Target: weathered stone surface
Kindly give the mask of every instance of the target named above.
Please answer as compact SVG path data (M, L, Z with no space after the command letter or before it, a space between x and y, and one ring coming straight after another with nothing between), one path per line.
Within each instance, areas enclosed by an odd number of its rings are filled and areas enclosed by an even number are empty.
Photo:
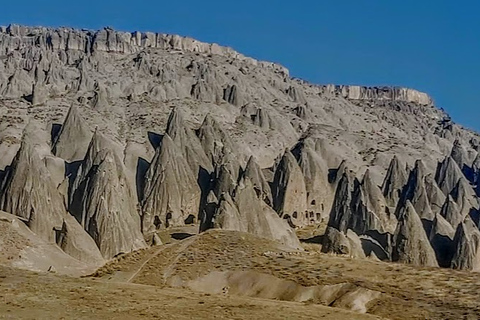
M393 87L369 87L361 86L327 85L322 88L324 92L341 96L348 99L355 100L386 100L410 102L417 103L423 105L430 105L434 102L427 94L412 89Z
M361 242L357 235L352 231L348 230L344 233L332 227L328 227L325 233L322 248L322 252L327 253L332 253L344 255L348 255L352 257L359 258L365 258L365 254L362 248Z
M459 166L452 157L446 157L439 165L437 171L435 180L436 180L440 188L444 193L446 195L450 194L453 190L457 184L459 180L463 175Z
M75 105L71 105L61 129L53 144L52 150L55 155L70 162L83 160L90 142L92 135L90 128L86 125L85 121L81 115L79 109Z
M435 253L423 228L421 220L410 201L407 201L400 211L397 228L394 235L393 242L392 260L404 263L423 266L430 266L434 267L438 265L436 258Z
M226 193L222 194L219 205L214 216L214 227L230 230L248 232L258 236L273 239L294 248L301 248L300 243L294 231L290 228L285 219L280 218L272 208L265 204L257 194L252 183L249 178L242 178L241 182L239 183L234 192L235 195L233 199Z
M454 245L456 249L450 266L455 269L462 269L476 271L480 271L480 232L473 222L470 219L466 219L465 221L458 225L454 239Z
M407 181L407 174L404 168L400 164L398 159L395 155L390 163L390 164L382 186L382 191L385 199L390 207L395 207L399 200L401 195L401 191L403 187Z
M434 214L430 206L427 192L425 184L425 167L422 161L416 161L414 169L410 173L408 181L402 192L402 195L399 206L397 206L397 210L396 214L399 219L401 214L398 210L405 206L406 201L410 201L421 218L426 220L433 221L434 217Z
M191 216L197 220L200 200L200 191L196 179L182 153L169 136L165 135L162 140L161 146L157 150L154 158L146 174L144 197L142 204L142 224L144 235L152 234L156 229L174 226L179 226L184 225L186 220Z
M110 149L113 143L102 137L100 133L96 132L93 137L85 158L82 163L75 182L70 210L95 241L104 257L110 259L121 253L126 253L146 247L141 230L139 213L135 205L134 195L128 183L123 164L116 153Z
M307 139L307 140L302 141L298 147L298 151L299 164L304 177L307 195L307 206L309 214L314 213L313 221L318 221L321 219L327 219L331 209L331 204L333 203L334 191L328 180L328 167L325 162L315 150L314 142Z
M302 171L295 158L290 151L286 151L276 169L274 178L272 191L273 195L273 207L275 210L281 217L290 218L294 225L304 225L308 223L307 200L307 194L304 177Z

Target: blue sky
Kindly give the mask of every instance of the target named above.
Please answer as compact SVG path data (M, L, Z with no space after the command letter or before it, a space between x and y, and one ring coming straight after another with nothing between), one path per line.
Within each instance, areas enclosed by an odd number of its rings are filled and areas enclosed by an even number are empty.
M53 1L24 0L20 1L3 1L0 10L0 24L18 23L30 25L69 26L96 29L109 26L126 31L152 31L188 35L203 41L228 45L245 54L260 59L278 62L289 68L292 75L316 83L357 84L364 85L396 85L409 87L428 92L435 100L438 107L443 107L456 121L480 132L480 2L471 0L463 1L439 0L435 1L417 0L390 1L386 0L360 0L326 1L319 0L275 1L248 0L240 1L200 1L196 0L164 1L85 0L81 1Z

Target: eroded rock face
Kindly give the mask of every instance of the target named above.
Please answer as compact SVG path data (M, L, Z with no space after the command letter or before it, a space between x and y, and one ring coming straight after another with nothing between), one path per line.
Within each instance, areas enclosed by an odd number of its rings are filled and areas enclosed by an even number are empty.
M421 220L410 201L407 201L404 206L400 211L397 228L393 238L393 245L392 260L404 263L423 266L430 266L434 267L438 265L434 251L430 244L429 240L425 233Z
M381 87L349 86L327 85L322 88L326 93L338 95L351 100L388 100L417 103L423 105L431 105L433 102L431 98L426 94L412 89L403 88Z
M307 195L307 208L309 214L309 219L312 219L310 216L313 212L313 220L318 221L321 219L327 219L331 209L331 205L333 201L334 193L331 185L328 180L328 167L324 160L319 156L315 150L315 146L313 141L306 140L301 142L300 146L298 146L299 159L298 161L304 177Z
M395 207L399 200L401 195L401 191L403 187L407 181L407 174L404 167L400 165L398 158L395 155L390 164L382 186L382 191L385 198L389 206Z
M455 233L454 242L456 249L450 266L455 269L463 269L475 271L480 271L480 232L473 222L470 219L466 219L463 223L459 224Z
M295 158L290 151L286 151L276 169L274 178L272 191L273 195L273 207L275 210L281 217L290 218L295 225L303 225L308 224L307 199L307 194L304 177L300 168Z
M196 220L200 202L200 190L195 177L181 151L167 134L163 137L161 145L157 150L154 158L146 174L145 181L144 198L142 202L142 226L144 234L151 234L156 230L160 228L185 225L187 219L191 217Z
M146 247L141 231L140 216L135 205L134 195L127 180L125 173L125 168L115 151L111 149L112 143L96 131L93 137L85 158L82 163L78 174L75 183L70 210L94 240L105 258L110 259L121 253L126 253Z
M97 262L145 246L144 236L149 243L161 243L155 232L160 228L193 223L198 217L201 231L214 227L253 233L296 247L298 242L291 229L328 219L326 251L433 266L431 251L424 241L429 239L439 265L475 269L476 250L472 246L475 233L466 221L479 222L480 136L455 125L444 112L435 108L430 97L417 91L403 88L346 86L317 86L289 77L286 68L245 57L233 50L183 37L153 33L123 33L107 28L97 31L12 26L0 29L0 50L5 54L0 59L0 207L18 214L46 239L55 242L73 257ZM21 134L28 120L52 131L33 143L22 144ZM419 217L420 223L409 214L413 209ZM72 221L68 209L80 223ZM420 158L412 170L407 167ZM454 230L461 228L454 242Z
M86 124L77 107L72 105L68 112L65 120L59 133L54 142L52 150L56 156L64 159L69 162L83 160L90 142L92 135L90 128Z
M57 243L66 253L83 262L97 266L101 265L104 261L97 247L93 241L77 222L66 210L64 200L52 179L49 171L42 160L41 155L46 153L48 148L40 143L35 136L40 129L30 125L24 132L21 146L2 184L0 202L3 210L21 217L32 231L40 237L50 243Z
M252 182L248 177L244 177L235 189L233 200L228 193L223 193L220 200L219 205L213 217L213 226L222 229L248 232L258 236L273 239L294 248L301 248L300 243L293 229L288 225L286 220L279 217L274 210L270 207L259 197Z
M50 177L50 174L44 165L36 148L32 132L25 132L22 141L20 148L16 156L3 181L0 201L2 210L24 218L31 230L44 239L50 242L55 242L55 233L54 229L61 229L66 210L62 199Z

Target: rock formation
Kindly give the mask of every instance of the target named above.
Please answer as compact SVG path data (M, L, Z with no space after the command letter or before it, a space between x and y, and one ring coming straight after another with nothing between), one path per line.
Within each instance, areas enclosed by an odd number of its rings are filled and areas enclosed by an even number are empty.
M0 208L19 216L35 232L73 257L99 264L121 253L160 243L158 229L191 225L203 231L213 227L241 231L276 240L292 247L300 246L293 229L328 221L323 247L324 251L424 265L476 270L480 183L480 135L458 125L424 93L408 88L316 85L290 77L287 69L279 65L248 58L231 49L181 36L147 32L119 32L109 28L96 31L11 25L0 30ZM34 123L38 129L28 129L27 123Z
M395 207L399 200L401 195L401 191L403 187L407 181L407 174L404 168L400 164L398 159L395 155L390 163L390 164L383 183L382 187L382 191L386 201L390 207Z
M471 220L467 219L462 223L458 225L454 239L454 245L456 249L450 266L455 269L465 269L475 271L480 271L480 232Z
M145 181L144 198L142 202L142 226L144 234L148 235L153 233L157 229L172 226L179 226L184 225L188 219L192 220L196 220L200 202L200 190L196 182L196 178L181 151L167 134L163 137L161 145L156 151L155 156L146 174Z
M98 132L95 132L77 176L71 198L72 200L70 210L85 229L95 241L104 257L110 259L121 253L126 253L146 247L141 231L140 216L136 209L133 192L128 184L125 172L125 168L118 156L111 148L113 143L109 141Z
M79 113L78 107L72 105L69 110L60 131L54 141L52 150L55 155L70 162L82 160L85 155L91 139L92 133L85 123L85 121Z
M304 225L308 223L307 200L307 195L304 178L301 170L295 158L290 151L286 151L276 169L274 178L272 191L273 195L273 207L280 216L287 219L291 219L294 225Z
M434 250L431 246L429 240L424 231L420 218L411 202L407 200L405 206L401 208L399 216L398 223L393 239L393 245L392 260L404 263L423 266L438 266Z

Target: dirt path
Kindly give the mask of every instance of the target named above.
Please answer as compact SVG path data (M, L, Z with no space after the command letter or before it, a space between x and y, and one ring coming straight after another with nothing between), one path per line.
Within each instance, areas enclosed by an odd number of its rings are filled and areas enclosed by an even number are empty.
M155 257L168 247L172 246L170 245L164 245L147 258L125 282L124 280L123 282L131 283L133 279L137 276L147 263L149 262ZM115 279L116 281L121 282L120 279Z

